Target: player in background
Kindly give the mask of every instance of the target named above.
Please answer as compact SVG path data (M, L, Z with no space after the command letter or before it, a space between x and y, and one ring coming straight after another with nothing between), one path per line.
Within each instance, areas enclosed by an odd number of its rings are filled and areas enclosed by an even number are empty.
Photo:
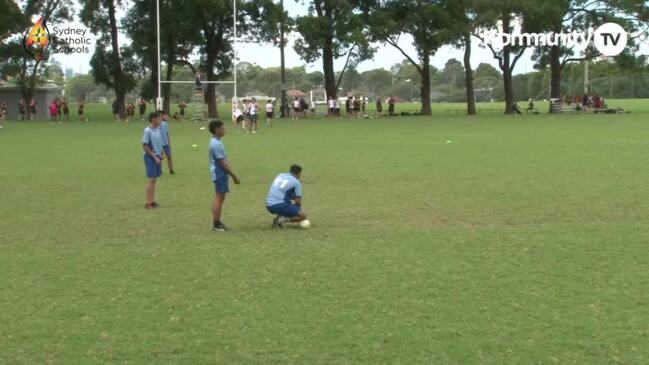
M7 122L6 121L8 110L7 104L5 100L3 98L0 102L0 120L3 124Z
M239 105L238 101L234 100L233 103L233 111L232 113L233 117L233 121L235 129L242 128L243 128L243 123L245 118L244 114L240 108L239 109Z
M341 117L341 109L340 102L339 98L335 98L334 101L334 113L337 117Z
M294 113L292 118L290 119L294 120L298 120L299 119L299 115L301 111L300 108L300 101L298 97L295 97L293 104L293 111Z
M252 132L252 134L256 134L258 127L259 107L255 98L251 98L249 107L250 113L250 119L249 132Z
M19 101L19 109L20 119L21 121L25 121L26 108L24 99L21 98Z
M187 104L183 99L178 106L178 107L180 111L179 114L179 118L178 120L182 122L183 120L184 122L185 114L185 110L187 106Z
M78 104L78 114L81 122L89 120L85 118L85 99L81 98L83 99L79 99Z
M171 142L170 138L169 125L168 123L169 119L169 115L165 112L161 112L161 129L163 140L163 148L166 157L170 175L175 175L175 172L173 168L173 162L171 148Z
M275 99L269 99L266 104L266 119L268 127L272 128L272 124L274 116L275 106Z
M377 117L380 118L382 117L383 110L383 106L381 97L379 95L376 100L376 107Z
M232 170L228 160L222 140L226 132L222 121L218 120L212 120L209 125L209 130L212 135L209 145L209 156L211 176L215 187L215 197L212 208L213 222L213 231L218 232L223 232L227 231L226 226L222 223L221 218L223 206L227 193L229 193L229 176L232 177L234 183L238 185L240 181L238 177Z
M119 105L117 101L118 100L114 100L111 106L113 117L114 115L114 121L118 122L120 121L119 110Z
M143 98L139 98L138 102L139 116L141 121L143 121L144 120L147 106L145 101Z
M35 117L37 112L37 103L35 99L35 98L32 97L30 101L29 108L29 112L30 120L34 120Z
M50 114L50 118L52 123L57 121L58 117L58 104L56 99L52 101L49 107Z
M162 161L164 158L163 141L162 132L160 127L161 117L157 112L149 114L149 125L144 130L142 142L144 153L144 160L147 178L146 197L145 209L156 209L161 206L155 200L155 192L157 179L162 175Z
M243 106L244 120L242 125L242 129L248 133L250 132L251 118L250 110L251 104L249 99L244 97L243 102Z
M277 229L283 228L283 223L299 223L307 218L306 214L302 209L302 185L299 179L303 169L298 165L292 165L287 173L281 173L276 177L271 185L266 202L266 207L269 212L276 215L272 223L272 228Z
M67 98L64 98L62 102L63 112L64 118L65 116L66 121L69 121L69 116L70 112L69 107L69 103Z
M329 117L334 117L335 115L335 102L333 97L328 97L328 113Z

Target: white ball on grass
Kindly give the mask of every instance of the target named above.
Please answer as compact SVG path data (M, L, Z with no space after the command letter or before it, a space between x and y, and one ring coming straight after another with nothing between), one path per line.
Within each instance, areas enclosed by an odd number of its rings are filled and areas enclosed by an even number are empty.
M300 228L304 229L308 229L311 228L311 224L309 220L304 220L300 222Z

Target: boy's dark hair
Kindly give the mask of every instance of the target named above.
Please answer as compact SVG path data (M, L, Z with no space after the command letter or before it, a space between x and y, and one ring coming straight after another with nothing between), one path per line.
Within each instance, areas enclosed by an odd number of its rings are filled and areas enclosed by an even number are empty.
M223 122L219 120L211 120L209 124L209 129L210 133L215 134L216 130L221 128L223 126Z
M295 175L297 175L301 173L302 171L302 167L298 165L294 164L290 167L290 172Z
M161 115L157 112L151 112L148 117L149 124L150 123L154 120L153 119L158 117Z

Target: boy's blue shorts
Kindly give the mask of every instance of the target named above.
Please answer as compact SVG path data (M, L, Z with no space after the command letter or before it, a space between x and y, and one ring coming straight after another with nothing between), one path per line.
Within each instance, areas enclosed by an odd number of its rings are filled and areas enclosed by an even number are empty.
M267 209L270 213L285 217L289 217L290 218L299 216L301 211L301 207L290 203L281 203L270 206L267 206Z
M164 147L163 145L163 150L164 150L166 157L172 157L171 146L169 145L165 145Z
M162 174L162 169L161 165L157 165L154 159L148 155L144 155L144 160L146 172L146 176L149 178L157 178L161 176Z
M229 180L227 176L218 179L214 181L215 189L216 193L229 193Z

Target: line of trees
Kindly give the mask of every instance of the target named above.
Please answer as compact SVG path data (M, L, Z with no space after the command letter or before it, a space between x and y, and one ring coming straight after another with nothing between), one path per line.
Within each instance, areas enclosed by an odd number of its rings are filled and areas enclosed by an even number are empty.
M593 27L611 21L619 23L631 32L644 28L649 14L644 0L325 0L296 1L309 7L307 13L291 19L280 3L269 0L235 0L237 8L238 38L253 42L264 42L280 46L286 43L286 33L296 34L295 49L305 61L322 63L322 85L328 95L334 97L354 79L357 63L372 58L376 47L386 45L398 49L407 61L399 67L414 71L409 80L418 82L418 95L422 102L421 114L430 114L430 101L438 72L429 61L442 46L450 45L465 49L463 61L449 64L463 74L453 74L450 92L454 91L458 80L462 80L469 115L475 113L475 90L481 81L471 63L471 44L485 30L496 29L511 33L515 28L526 32L565 31ZM149 92L157 91L156 20L156 0L78 0L81 7L76 15L71 0L27 0L17 4L11 0L0 0L0 13L3 17L0 27L0 77L17 79L26 97L43 76L42 62L32 60L20 48L21 34L36 14L44 15L49 23L65 22L77 17L98 36L91 63L93 80L114 91L121 114L125 113L124 98L138 86L137 79L147 75ZM233 0L160 0L162 79L172 80L178 68L202 73L209 82L233 76ZM600 56L593 47L579 53L565 47L554 46L535 49L534 58L538 70L549 70L551 83L550 95L557 98L562 92L563 73L573 64ZM501 49L489 48L498 65L506 113L512 113L516 96L514 71L527 46L507 46ZM639 61L634 55L637 45L633 36L627 51L618 57L618 64L637 68ZM209 116L217 115L216 95L219 88L211 83L206 89ZM409 55L400 41L406 34L412 39L415 53ZM166 84L162 89L165 110L170 106L172 87ZM386 75L375 71L366 84L376 90L377 81ZM335 60L343 60L343 69L334 70ZM126 10L122 19L118 17L120 7ZM119 39L122 32L130 42Z

